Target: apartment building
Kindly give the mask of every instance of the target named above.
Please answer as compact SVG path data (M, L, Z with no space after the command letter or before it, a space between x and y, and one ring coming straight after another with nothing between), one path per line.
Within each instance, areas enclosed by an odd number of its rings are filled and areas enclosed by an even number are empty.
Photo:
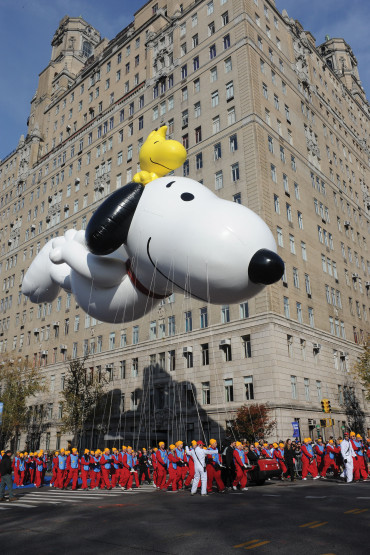
M302 436L326 432L320 428L321 398L331 399L335 435L340 435L346 420L342 401L349 388L354 388L369 421L369 407L360 386L352 381L349 370L359 356L369 332L370 255L368 251L370 199L367 177L369 166L369 106L359 76L355 55L343 38L327 39L319 46L312 35L284 11L280 14L272 0L185 0L181 3L150 0L134 14L132 23L109 41L81 17L63 17L53 38L50 64L40 73L38 88L32 100L26 135L0 165L0 284L0 351L25 356L40 368L47 391L32 401L32 433L23 433L18 445L54 449L72 437L60 432L60 399L69 359L89 355L86 364L90 373L98 372L108 379L106 402L108 423L92 422L86 433L85 444L129 440L149 443L201 436L223 438L241 404L268 403L277 422L277 437L292 437L292 422L299 422ZM113 191L129 182L139 169L139 150L150 130L167 124L168 136L182 142L188 151L188 161L173 173L197 179L223 199L244 204L259 214L273 231L285 268L283 279L247 302L231 306L207 305L185 295L172 294L146 316L129 324L105 324L83 313L72 296L63 292L51 303L31 304L21 293L21 282L32 260L47 241L71 228L84 229L93 211Z

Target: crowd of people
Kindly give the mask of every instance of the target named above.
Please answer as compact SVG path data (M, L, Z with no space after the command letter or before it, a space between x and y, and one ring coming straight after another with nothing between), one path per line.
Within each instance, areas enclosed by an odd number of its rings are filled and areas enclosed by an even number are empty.
M0 473L3 477L0 487L0 501L4 501L4 491L6 484L9 490L9 467L14 473L14 481L16 488L31 484L40 489L45 483L45 475L51 463L51 475L50 487L66 489L71 485L71 490L109 489L117 487L131 492L134 484L139 489L144 481L159 490L177 492L181 489L191 489L191 495L195 494L200 486L202 496L213 493L214 481L218 492L223 493L229 490L247 490L248 470L257 465L259 460L274 459L278 464L280 479L306 479L309 474L314 479L326 479L329 470L335 478L340 476L349 482L369 479L370 437L364 442L361 436L352 432L337 440L330 438L326 443L320 438L313 442L311 438L305 438L303 442L288 439L284 442L269 443L262 440L254 443L231 441L220 450L215 439L210 440L208 447L201 441L192 441L189 447L180 440L166 448L164 442L159 442L158 448L143 448L137 451L130 446L122 446L121 450L114 447L94 450L85 449L81 455L75 447L70 450L61 449L50 455L42 450L34 453L17 452L10 466L11 452L0 452ZM6 466L6 480L3 473Z

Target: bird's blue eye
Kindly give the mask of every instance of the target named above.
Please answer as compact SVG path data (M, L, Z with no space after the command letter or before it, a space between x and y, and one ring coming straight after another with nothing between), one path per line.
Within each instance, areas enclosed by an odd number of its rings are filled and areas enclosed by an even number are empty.
M186 192L182 194L181 195L181 199L184 201L190 201L194 199L194 195L190 193Z

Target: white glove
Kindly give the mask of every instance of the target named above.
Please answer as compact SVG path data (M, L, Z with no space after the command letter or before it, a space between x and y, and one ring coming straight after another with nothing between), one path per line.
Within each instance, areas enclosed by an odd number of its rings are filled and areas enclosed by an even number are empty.
M130 473L134 473L135 471L136 470L132 469L131 468Z
M244 466L243 464L244 468L248 468L248 467L245 463Z

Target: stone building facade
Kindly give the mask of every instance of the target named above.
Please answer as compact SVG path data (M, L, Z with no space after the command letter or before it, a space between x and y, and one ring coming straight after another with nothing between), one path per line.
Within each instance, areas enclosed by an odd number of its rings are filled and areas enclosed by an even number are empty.
M135 13L133 21L110 41L80 17L64 17L54 35L50 63L40 74L38 88L32 100L27 132L14 151L0 162L1 254L0 351L25 356L41 369L47 392L32 400L28 446L54 449L71 437L60 433L60 395L69 359L89 354L86 364L90 372L102 372L108 379L106 402L108 424L93 421L84 441L89 445L128 440L144 443L202 436L222 438L241 404L268 403L273 409L279 438L292 436L292 421L299 421L302 436L326 432L320 428L321 398L330 398L335 434L340 435L345 424L343 397L353 387L368 418L370 414L362 389L352 382L349 370L361 352L369 331L370 254L368 249L370 200L367 178L369 167L369 107L359 76L355 55L344 39L334 37L317 46L314 37L284 11L280 14L272 0L185 0L181 3L151 0ZM287 265L283 278L250 301L236 306L210 306L185 296L173 295L143 318L128 325L100 323L84 314L71 296L62 292L54 302L34 305L21 295L21 281L32 259L48 240L70 228L85 228L92 212L107 195L131 180L139 169L137 152L151 129L167 124L169 137L182 141L188 152L188 161L174 173L198 179L223 199L243 203L263 217L275 235L279 253ZM18 438L22 448L28 436Z

